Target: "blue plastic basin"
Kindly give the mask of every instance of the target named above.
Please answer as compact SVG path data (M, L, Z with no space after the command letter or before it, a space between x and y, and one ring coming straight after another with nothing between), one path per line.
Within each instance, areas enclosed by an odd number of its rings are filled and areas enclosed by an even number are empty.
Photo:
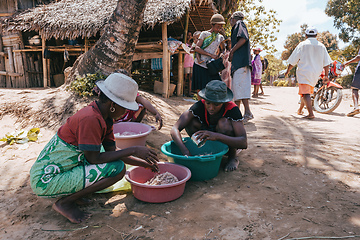
M173 141L170 141L162 145L161 150L168 158L169 161L178 164L185 166L189 168L191 172L191 181L201 181L211 179L217 176L222 158L224 154L228 153L228 146L222 142L216 141L206 141L205 145L200 148L188 137L183 139L186 147L188 148L192 156L186 156L182 155L181 151Z

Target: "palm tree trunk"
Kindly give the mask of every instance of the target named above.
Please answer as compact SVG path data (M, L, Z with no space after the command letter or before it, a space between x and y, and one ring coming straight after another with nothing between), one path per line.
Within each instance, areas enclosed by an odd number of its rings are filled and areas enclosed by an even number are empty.
M106 75L108 75L114 71L121 68L130 72L136 44L138 40L139 34L143 21L143 15L147 0L119 0L117 6L102 35L95 45L88 51L79 57L76 61L67 79L67 84L77 76L82 76L88 73L94 73L98 71Z

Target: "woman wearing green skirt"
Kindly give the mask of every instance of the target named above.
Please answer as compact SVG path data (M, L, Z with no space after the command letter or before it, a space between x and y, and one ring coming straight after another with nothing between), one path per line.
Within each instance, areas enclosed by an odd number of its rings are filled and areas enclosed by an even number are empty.
M113 128L113 120L121 117L127 109L137 111L138 105L135 100L137 95L138 85L132 78L120 73L113 73L104 80L100 80L95 83L101 91L98 99L68 118L67 122L59 129L55 135L47 144L40 154L30 171L30 183L35 194L42 197L59 198L53 205L53 209L74 223L79 223L91 216L79 209L78 205L86 195L105 189L123 178L125 173L124 163L148 168L154 171L159 170L157 165L158 159L156 153L144 146L135 146L120 150L116 150Z

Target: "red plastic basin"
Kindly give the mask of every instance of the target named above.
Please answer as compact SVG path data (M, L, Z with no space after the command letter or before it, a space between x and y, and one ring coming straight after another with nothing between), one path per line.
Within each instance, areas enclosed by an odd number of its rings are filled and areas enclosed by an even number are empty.
M153 129L156 129L153 127L142 123L132 122L118 122L120 123L115 123L113 126L113 131L115 136L116 146L117 148L124 149L133 146L145 146L146 142L146 138ZM120 136L116 136L116 134L120 134ZM129 134L129 133L134 133L130 135ZM123 135L123 134L127 134L128 135Z
M128 182L130 182L132 190L134 197L140 200L145 202L156 203L161 203L171 201L176 199L180 197L183 193L185 188L186 182L190 179L191 175L190 170L186 167L179 165L171 163L160 162L159 164L160 173L169 172L177 177L179 181L175 183L170 184L158 185L148 185L144 183L151 179L155 174L151 170L136 166L129 169L126 173L125 177Z

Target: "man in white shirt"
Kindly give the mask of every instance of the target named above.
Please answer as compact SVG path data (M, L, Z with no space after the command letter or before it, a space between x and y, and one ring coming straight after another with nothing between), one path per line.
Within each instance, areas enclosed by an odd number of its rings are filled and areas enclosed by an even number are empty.
M329 66L332 61L328 53L326 47L322 43L318 42L316 38L317 34L317 28L311 27L305 30L306 40L298 44L288 60L289 65L286 73L284 74L287 76L292 68L297 64L296 76L298 80L299 86L299 95L301 95L301 103L297 114L302 114L302 110L305 104L309 114L303 118L309 119L313 119L315 117L312 109L311 98L310 94L313 94L314 87L316 84L323 69L325 70L325 76L323 80L326 82L328 81Z

